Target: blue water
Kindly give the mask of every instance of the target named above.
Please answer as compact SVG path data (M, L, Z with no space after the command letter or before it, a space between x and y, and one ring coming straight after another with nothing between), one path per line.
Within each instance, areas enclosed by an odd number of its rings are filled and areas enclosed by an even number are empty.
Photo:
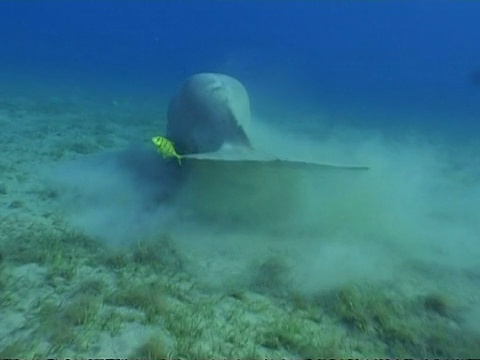
M314 111L320 109L357 126L375 128L394 126L415 127L475 138L480 130L480 87L478 79L480 68L480 3L472 1L421 1L154 1L0 1L0 65L2 69L0 95L34 88L40 84L66 89L82 87L91 93L114 93L150 97L172 94L186 77L194 73L206 71L224 72L240 79L251 92L254 111L275 103L292 113ZM400 118L404 124L392 124Z

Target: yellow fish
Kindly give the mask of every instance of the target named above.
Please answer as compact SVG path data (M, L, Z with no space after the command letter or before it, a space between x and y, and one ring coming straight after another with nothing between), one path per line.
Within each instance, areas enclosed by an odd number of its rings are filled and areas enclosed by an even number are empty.
M157 136L152 138L152 142L156 147L158 151L164 158L173 157L177 158L178 161L181 166L181 162L182 156L177 153L174 147L174 146L173 142L164 137L160 136Z

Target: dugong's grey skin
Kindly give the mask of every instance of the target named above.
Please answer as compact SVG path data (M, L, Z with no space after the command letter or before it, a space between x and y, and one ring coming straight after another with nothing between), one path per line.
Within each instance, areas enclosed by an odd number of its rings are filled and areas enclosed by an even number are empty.
M250 146L245 130L250 126L250 110L249 99L246 89L239 81L227 75L214 73L199 73L188 78L176 96L170 101L167 117L167 138L173 141L177 152L181 154L192 154L218 151L225 143Z

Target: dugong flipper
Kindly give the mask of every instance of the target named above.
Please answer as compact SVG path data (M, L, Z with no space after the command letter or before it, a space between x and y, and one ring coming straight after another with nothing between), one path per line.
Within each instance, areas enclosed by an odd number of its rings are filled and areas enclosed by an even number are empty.
M250 146L245 130L250 126L250 110L249 99L246 89L238 80L224 74L208 73L201 73L192 76L186 81L178 93L172 100L169 105L167 117L167 137L175 143L175 148L182 154L206 153L218 151L225 143Z

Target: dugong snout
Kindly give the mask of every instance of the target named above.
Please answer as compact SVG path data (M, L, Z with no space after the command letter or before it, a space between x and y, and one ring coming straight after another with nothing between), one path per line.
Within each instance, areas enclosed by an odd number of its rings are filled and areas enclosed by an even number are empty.
M170 101L167 117L167 137L174 142L175 146L179 153L184 154L211 152L217 151L225 144L251 146L245 130L250 126L250 110L249 99L246 89L238 80L224 74L208 73L199 73L188 78L176 96Z

